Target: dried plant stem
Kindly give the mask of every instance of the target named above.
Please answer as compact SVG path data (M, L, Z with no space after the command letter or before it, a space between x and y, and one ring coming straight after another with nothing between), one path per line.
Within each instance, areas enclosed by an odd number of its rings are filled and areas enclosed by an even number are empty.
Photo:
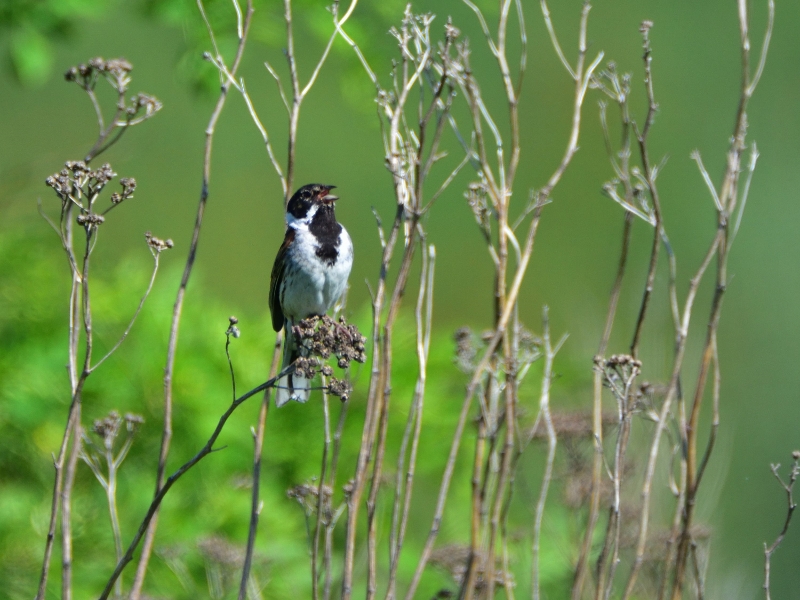
M661 209L658 190L655 183L655 173L649 158L648 144L648 134L654 120L657 109L653 88L652 63L652 55L649 37L649 26L643 26L641 30L643 37L643 56L646 88L648 104L648 110L643 127L640 132L635 122L632 123L638 142L643 174L652 201L653 237L647 279L633 338L630 352L633 357L637 359L640 338L650 300L654 286L663 229Z
M428 108L419 105L419 124L417 132L411 132L405 112L410 92L417 85L432 81L432 47L429 36L430 17L415 18L407 7L401 29L392 31L400 46L402 61L394 71L394 96L383 91L368 66L364 63L378 90L380 107L387 123L382 120L387 166L392 176L397 206L395 217L388 239L381 237L383 249L379 279L373 298L373 364L367 401L367 409L352 491L348 499L348 515L342 588L342 598L347 599L351 596L358 510L368 480L369 492L367 499L367 598L373 598L377 592L377 548L375 511L381 478L389 419L389 405L391 390L393 328L400 308L416 250L416 241L425 237L419 222L423 206L422 193L427 171L437 153L443 124L448 114L451 98L440 104L447 77L447 67L440 65L438 84L431 83L433 91ZM402 228L404 245L398 273L391 292L387 290L388 269ZM423 156L427 127L434 112L438 112L438 118L426 160ZM356 44L339 28L340 33L358 53ZM390 546L390 565L394 553L399 554L400 546ZM447 37L442 55L446 57L452 40ZM410 488L406 488L406 499L410 498ZM413 39L416 54L410 51ZM394 536L390 543L396 543L398 538Z
M36 600L42 600L45 595L48 576L55 536L55 532L63 485L64 462L68 445L73 433L74 424L79 417L79 403L74 401L70 408L60 450L57 458L53 457L55 473L48 532L46 539L45 552L37 591Z
M286 26L287 42L285 53L289 68L292 94L291 103L286 102L289 115L289 131L287 151L287 162L285 179L273 160L284 188L286 202L288 202L294 186L294 177L296 162L297 130L299 122L300 111L303 101L315 83L320 72L328 57L334 41L342 25L349 19L356 7L358 0L352 0L345 14L339 19L338 14L339 0L335 0L332 6L333 18L335 29L331 35L322 54L305 86L300 84L294 47L294 31L291 0L284 0L284 18Z
M376 522L375 518L378 492L381 480L381 473L385 451L386 435L388 426L389 404L391 389L392 347L393 327L397 317L408 279L416 247L417 217L412 217L409 229L411 233L404 251L399 271L389 304L386 318L382 329L381 368L380 388L378 392L379 402L379 422L377 442L373 458L373 470L370 480L370 489L367 505L368 580L367 585L367 599L373 597L377 590Z
M73 273L73 279L80 279L80 304L76 301L74 307L79 311L83 322L84 344L84 355L80 369L75 364L72 368L78 375L77 382L72 394L75 414L72 424L72 446L66 464L62 490L60 498L62 514L61 528L62 538L62 600L72 600L72 550L71 497L81 445L81 400L83 387L90 372L93 344L91 303L89 289L89 269L94 229L88 226L85 230L86 239L80 274ZM77 360L79 335L73 335L74 346L69 355ZM76 333L77 327L71 323L72 331ZM74 260L70 263L76 265ZM66 437L70 437L69 431Z
M253 470L250 521L245 556L240 583L238 599L243 600L247 597L247 592L259 518L262 508L262 503L260 499L260 481L262 452L271 395L271 388L267 388L264 392L259 412L257 427L254 437ZM271 379L275 378L280 364L280 356L281 337L280 333L276 338L269 374Z
M78 297L80 286L79 272L74 268L75 263L72 244L72 203L66 209L66 224L66 233L62 238L72 269L72 283L69 306L69 357L68 368L72 392L72 400L70 404L67 421L58 456L54 458L54 467L55 473L48 530L42 567L37 591L36 600L43 600L45 596L58 518L64 486L64 476L65 462L70 441L76 439L73 435L80 422L80 407L79 382L77 372L78 326Z
M769 547L764 542L764 553L765 557L764 572L764 582L763 587L765 595L765 600L771 600L770 585L770 569L771 557L781 544L787 532L791 522L793 514L797 506L793 498L793 489L800 473L800 451L793 451L793 458L794 462L790 472L788 480L784 482L779 473L780 464L773 464L771 467L773 474L787 495L787 514L781 531L774 541Z
M89 263L93 242L92 228L85 229L86 236L83 260L80 266L75 251L73 228L75 202L67 202L62 208L58 231L62 246L69 262L72 280L69 298L69 336L67 369L69 374L71 398L67 422L58 455L54 460L55 476L47 537L36 600L43 600L47 591L47 580L49 573L59 509L61 510L61 582L62 598L70 599L72 595L72 491L80 450L81 414L81 402L84 384L91 371L91 363L93 342L92 333L91 306L89 295ZM82 328L85 338L85 352L82 362L78 355ZM72 445L68 457L67 452L72 441ZM102 115L99 122L102 130ZM79 324L83 319L83 327Z
M155 486L155 498L158 498L165 484L166 464L169 453L172 434L172 409L173 391L172 384L180 323L187 286L195 263L206 204L208 199L211 165L212 142L217 122L227 99L230 83L226 80L221 87L220 95L214 108L206 130L201 190L198 208L186 263L174 304L170 329L164 379L164 419ZM155 505L154 512L147 520L147 529L130 595L131 600L139 600L154 542L157 528L159 503ZM234 76L241 62L253 13L252 0L248 0L243 27L230 73Z
M601 483L603 472L603 438L602 415L602 372L596 369L593 378L592 430L594 441L594 452L592 464L592 480L586 529L575 570L571 600L579 600L582 594L585 578L588 571L589 555L591 551L593 536L599 514ZM616 314L616 311L629 253L633 216L629 211L625 213L620 255L616 277L611 292L604 330L595 360L601 360L607 349Z
M100 131L98 138L95 144L84 157L84 162L88 164L93 159L119 140L127 128L127 124L119 122L120 117L124 114L125 104L125 90L118 91L118 97L115 112L113 118L109 121L108 126L104 126L103 116L96 96L93 90L87 88L87 92L95 109L96 114ZM117 134L113 138L109 137L119 128Z
M537 193L533 211L533 215L511 284L507 289L503 285L496 291L499 309L493 336L487 345L469 383L442 478L431 528L406 596L407 600L413 598L437 536L465 425L474 395L494 359L495 352L502 341L504 356L510 356L510 340L504 340L506 329L515 311L516 303L532 252L536 233L541 215L541 210L577 151L583 101L592 75L602 57L602 53L587 67L585 67L587 22L590 6L585 2L581 17L578 58L576 68L570 71L574 78L576 87L572 120L572 126L564 156L544 187ZM481 132L481 122L483 118L488 118L476 84L468 77L463 87L469 101L478 147L478 159L487 182L489 194L495 207L499 206L500 198L507 199L507 191L498 193ZM500 238L506 240L511 239L511 229L502 218L502 208L498 211ZM505 281L503 258L499 259L497 281ZM474 580L475 559L470 561L468 580ZM467 598L473 593L468 581L466 586L462 586L462 591ZM502 469L505 484L509 479L507 474L509 462ZM488 121L491 130L497 131L492 122ZM498 148L498 156L502 158L502 150ZM498 250L498 257L507 250Z
M394 599L396 595L397 570L405 536L410 510L418 447L421 431L432 321L433 301L433 288L435 265L435 249L433 245L424 246L425 240L420 240L423 247L419 289L415 315L416 327L416 349L419 371L398 458L395 488L395 496L392 513L392 527L390 539L390 570L386 596L387 600ZM408 451L409 439L411 446L406 470L405 459Z
M619 428L615 449L613 470L610 474L613 486L613 494L605 539L598 561L598 581L594 596L597 600L610 598L613 588L614 577L619 561L619 551L621 527L621 490L625 457L631 429L632 408L631 401L633 382L639 371L639 367L635 367L616 384L609 375L607 363L600 363L594 368L603 368L606 383L611 388L617 402Z
M404 206L398 205L397 212L390 234L384 246L381 264L381 276L373 299L372 348L372 364L365 420L362 432L362 439L356 466L353 489L348 500L348 510L342 590L342 599L347 600L352 592L352 578L356 540L357 517L366 478L366 470L369 463L377 422L376 407L377 392L381 369L379 364L381 311L386 291L386 279L388 268L397 240L404 213Z
M551 343L549 325L548 307L544 307L543 312L543 339L545 352L544 357L544 368L539 408L539 417L544 421L547 434L548 452L539 497L537 502L534 520L532 550L531 577L531 596L533 600L540 600L540 574L539 567L541 532L542 520L547 496L552 479L557 439L550 412L550 391L553 375L553 364L554 358L564 340L563 338L554 348Z
M75 408L75 416L72 429L72 445L65 468L65 474L61 496L62 519L61 523L62 559L62 600L72 600L72 569L73 565L72 542L72 490L80 451L81 427L80 423L81 417L81 404L79 399Z
M325 501L326 494L325 489L327 477L331 437L329 398L326 388L326 378L322 375L322 398L324 433L323 450L317 492L316 518L312 538L311 570L312 598L315 600L319 599L319 581L321 573L319 567L319 551L321 534L324 526L330 515L325 514L330 512L329 506ZM334 489L331 488L331 496Z
M273 387L278 379L290 372L293 367L289 367L279 374L235 399L228 408L221 416L215 429L204 446L190 460L185 463L167 478L152 501L138 529L121 560L117 564L98 600L107 600L116 581L126 566L133 559L133 555L144 537L164 498L173 485L189 470L205 457L215 451L213 446L221 433L227 421L236 409L249 398L263 391Z
M333 537L334 530L339 518L347 504L343 504L325 525L325 547L323 559L324 581L323 600L329 600L331 596L332 586ZM335 489L337 471L341 446L341 441L343 429L347 414L348 403L344 401L341 405L339 421L333 436L333 450L330 469L329 483L331 490Z
M634 560L622 599L625 600L631 596L643 561L647 538L649 519L649 508L652 495L652 486L655 469L660 448L661 437L666 427L671 409L677 393L679 380L686 348L686 341L695 298L705 272L716 253L720 240L719 234L712 242L695 276L691 279L684 306L680 327L677 335L676 350L671 377L668 386L668 391L661 409L652 441L641 493L641 500L642 510Z
M717 277L707 329L706 339L689 420L684 433L687 450L687 471L686 494L682 526L678 544L672 594L673 600L677 600L682 597L686 568L692 541L691 536L692 521L699 483L713 445L717 424L713 423L707 452L698 470L697 445L699 417L705 393L707 377L715 355L716 337L721 311L722 300L727 284L727 260L730 247L729 240L730 216L734 213L739 196L739 182L742 158L744 152L747 123L746 113L748 102L754 92L760 71L753 77L750 72L750 59L749 22L746 0L739 0L739 13L742 55L742 66L740 99L725 174L718 194L711 193L718 210L718 222ZM767 30L759 64L763 66L773 25L774 5L770 0ZM699 156L696 152L701 173L706 181L711 182ZM718 417L718 401L716 401L716 412ZM715 382L715 391L720 383Z

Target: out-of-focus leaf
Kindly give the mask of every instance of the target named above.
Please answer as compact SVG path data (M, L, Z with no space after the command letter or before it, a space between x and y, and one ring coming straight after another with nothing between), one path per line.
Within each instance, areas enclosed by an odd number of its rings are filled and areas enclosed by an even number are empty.
M14 32L11 41L10 49L12 65L19 81L25 86L38 86L43 84L47 79L52 69L53 61L52 49L47 39L33 28L25 27Z

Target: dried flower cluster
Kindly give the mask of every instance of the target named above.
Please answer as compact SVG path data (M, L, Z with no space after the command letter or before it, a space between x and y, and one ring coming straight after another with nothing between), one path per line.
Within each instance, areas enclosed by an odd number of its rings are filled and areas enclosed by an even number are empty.
M81 201L86 197L92 202L105 186L117 175L107 162L97 169L91 170L84 161L66 161L64 169L48 177L45 181L46 185L54 189L64 202L72 201L83 209L85 208ZM135 189L135 180L133 185Z
M46 178L45 184L53 189L62 201L62 211L71 204L77 207L81 212L76 219L79 224L85 227L96 227L105 221L104 215L112 208L126 200L132 198L137 185L135 178L124 178L120 179L121 192L114 192L111 196L111 206L99 214L94 212L94 204L102 191L117 175L107 162L96 169L92 169L83 161L67 161L64 169Z
M117 104L117 116L125 115L126 119L119 123L115 122L111 125L124 126L137 123L150 117L162 108L161 102L153 96L141 93L131 97L130 103L126 105L123 98L131 83L130 73L133 68L132 64L125 59L121 58L106 60L100 57L96 57L85 63L72 67L65 72L65 80L75 82L83 89L92 94L99 78L104 78L118 94L120 98ZM138 117L134 123L134 117Z
M100 437L107 448L111 448L119 433L124 422L126 430L129 434L135 433L140 425L144 423L144 419L142 416L130 413L126 413L123 418L117 411L111 411L105 418L95 420L91 431Z
M297 501L308 515L312 514L316 511L318 504L320 492L320 487L313 482L306 483L297 485L286 491L288 497ZM323 506L329 506L333 492L329 486L323 485L321 489Z
M99 75L107 76L120 83L126 88L130 81L129 74L133 67L131 63L126 60L121 58L105 60L100 57L95 57L84 63L69 68L65 73L65 79L68 81L73 81L86 90L93 89Z
M472 331L469 327L462 327L457 329L454 335L454 340L456 344L456 363L459 369L465 373L470 373L474 371L477 354L477 348Z
M553 412L551 416L552 426L558 437L567 440L593 440L593 416L590 410ZM547 440L547 434L546 425L541 421L537 421L527 434L532 439L538 439ZM601 418L601 422L604 430L608 427L618 424L617 414L612 412L603 412Z
M163 240L153 235L149 231L145 233L145 238L148 245L154 253L159 253L165 250L170 249L174 247L174 242L170 239Z
M452 577L457 585L461 586L467 573L471 555L471 547L455 544L439 547L431 553L430 563L447 571ZM486 588L485 574L487 561L484 553L479 553L475 560L477 561L477 571L474 583L474 591L480 591ZM494 585L501 587L515 587L513 575L502 570L499 564L494 568ZM443 590L438 593L439 598L453 597L448 590Z
M487 239L491 239L491 213L487 193L487 188L485 184L480 182L471 182L465 194L468 204L472 211L477 224L484 235Z
M455 349L456 356L455 361L459 369L465 373L472 374L477 366L477 358L483 352L494 336L494 330L484 331L479 340L469 327L461 327L454 333ZM516 366L518 370L531 364L542 357L542 339L520 324L517 328L517 339Z
M238 318L234 316L229 316L229 326L226 332L226 336L232 337L236 339L240 337L241 333L238 327Z
M118 204L126 199L133 198L133 193L136 188L136 180L133 178L123 178L119 181L123 189L121 193L117 192L112 193L111 200L112 204Z
M336 357L339 369L347 369L352 361L362 363L366 361L365 347L366 339L355 325L348 324L342 316L337 321L326 315L307 318L292 327L292 332L300 352L300 356L295 362L295 372L311 380L318 372L329 378L327 391L345 401L350 397L352 387L349 381L336 378L331 367L324 363L332 356Z
M618 354L614 355L607 359L596 358L596 368L602 369L603 377L603 384L607 387L617 396L627 396L627 390L629 390L635 377L639 375L642 365L641 361L636 359L629 355Z
M205 559L215 564L225 566L238 567L241 563L244 553L241 547L232 543L220 536L212 536L199 540L197 544L198 549Z

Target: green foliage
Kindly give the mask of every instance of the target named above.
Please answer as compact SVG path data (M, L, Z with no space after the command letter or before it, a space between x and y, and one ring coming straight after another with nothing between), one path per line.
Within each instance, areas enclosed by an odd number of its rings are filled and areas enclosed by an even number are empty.
M7 30L11 33L8 51L10 62L18 81L24 85L33 87L41 85L50 77L54 61L54 50L50 40L67 38L72 35L80 22L101 19L111 4L110 0L45 0L34 2L26 0L6 0L0 4L0 32Z
M0 497L0 580L7 583L8 598L28 598L35 585L48 521L53 472L51 457L61 444L69 397L66 369L68 269L57 239L41 224L35 230L0 234L0 276L4 281L0 303L0 375L2 379L0 425L0 469L5 475ZM210 455L179 481L165 500L147 589L159 597L188 598L220 592L226 598L235 587L241 549L247 534L252 456L251 426L255 424L259 400L256 396L233 415L219 441L220 451ZM155 287L131 333L119 350L88 379L83 400L84 427L114 410L145 417L120 472L118 498L124 545L128 543L144 514L153 492L155 464L161 437L163 368L172 303L179 276L177 255L166 255ZM270 412L265 443L261 496L264 500L254 573L258 586L268 586L269 598L293 598L311 595L305 511L285 494L288 489L319 476L324 423L319 396L306 405L294 404ZM173 471L204 444L233 395L223 343L231 307L220 305L197 280L192 282L181 326L175 383L174 433L168 471ZM429 381L409 535L400 569L400 583L411 577L429 526L438 485L463 395L464 378L452 364L453 345L449 334L434 335L430 358L432 377ZM75 591L79 598L95 595L114 566L113 541L104 493L86 465L79 463L74 496ZM142 253L105 270L101 265L93 270L92 296L98 358L111 348L131 317L150 274L144 247ZM273 336L266 311L258 316L237 314L242 335L230 345L240 394L266 380ZM413 322L409 317L397 326L392 409L405 416L414 388L417 367ZM352 474L360 438L369 365L353 372L355 391L349 407L334 505L342 502L342 486ZM468 543L469 477L472 449L466 446L457 465L456 476L440 544ZM560 589L571 568L562 551L571 543L567 530L571 515L562 510L546 521L558 534L542 552L544 589ZM522 489L515 527L523 527L511 551L514 571L528 573L529 518L534 496ZM431 595L454 584L444 569L428 568L420 593ZM386 485L391 485L403 418L389 430ZM388 536L392 494L386 494L379 507L381 548ZM330 399L333 427L338 419L339 399ZM366 309L354 319L365 330L370 319ZM58 585L58 543L50 586Z

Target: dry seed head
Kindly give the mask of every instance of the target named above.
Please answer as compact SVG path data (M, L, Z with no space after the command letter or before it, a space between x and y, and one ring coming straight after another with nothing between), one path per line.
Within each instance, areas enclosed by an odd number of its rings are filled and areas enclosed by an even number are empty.
M82 214L77 216L76 219L77 223L84 226L95 227L101 225L105 220L102 215L91 213L93 214Z
M159 253L165 250L170 249L174 247L174 243L171 239L163 240L159 238L154 236L149 231L145 233L146 241L151 250L157 253Z

